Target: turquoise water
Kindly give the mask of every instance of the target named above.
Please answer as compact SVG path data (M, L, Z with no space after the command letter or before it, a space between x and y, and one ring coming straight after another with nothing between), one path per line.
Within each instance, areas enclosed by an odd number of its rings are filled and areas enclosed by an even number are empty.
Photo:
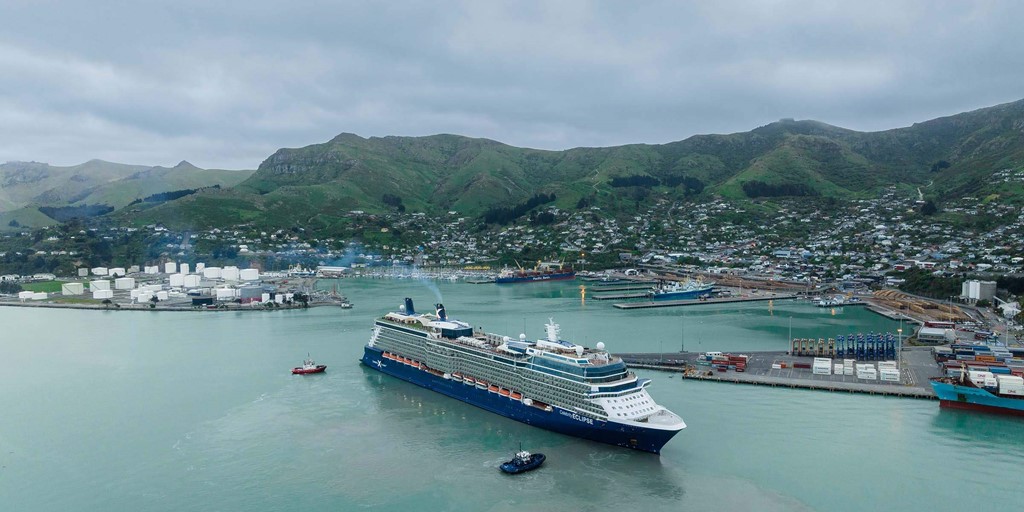
M262 313L169 313L0 309L0 510L64 511L75 510L133 511L292 510L308 507L343 510L577 510L603 508L638 510L914 510L1014 510L1024 497L1019 482L1024 423L1016 419L940 410L935 402L683 381L650 371L653 397L685 418L689 425L657 457L562 436L520 424L377 373L357 364L373 318L411 295L425 311L440 293L450 315L497 332L538 336L549 315L562 325L564 337L590 344L603 340L611 351L688 350L783 350L792 321L793 336L815 337L870 330L896 330L892 322L857 307L832 311L792 302L722 306L619 311L606 302L580 301L578 284L554 283L505 286L346 279L337 285L357 306L350 311L332 308ZM519 444L550 457L540 471L509 478L495 469ZM309 353L330 367L325 375L301 377L287 373Z

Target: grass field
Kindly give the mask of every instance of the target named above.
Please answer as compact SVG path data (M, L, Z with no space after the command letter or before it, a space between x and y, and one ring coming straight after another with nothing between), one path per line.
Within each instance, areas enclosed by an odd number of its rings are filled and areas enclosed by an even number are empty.
M65 281L46 281L44 282L35 282L22 284L22 288L27 291L38 292L56 293L60 292Z

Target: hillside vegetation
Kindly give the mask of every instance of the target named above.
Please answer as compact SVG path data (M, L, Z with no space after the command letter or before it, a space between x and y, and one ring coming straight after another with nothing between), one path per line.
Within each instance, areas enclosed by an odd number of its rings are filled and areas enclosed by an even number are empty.
M184 161L172 168L117 164L96 159L77 166L61 167L35 162L10 162L0 165L0 228L39 227L76 216L92 216L123 208L135 201L176 191L212 187L232 187L249 177L253 171L203 170Z
M893 185L935 201L968 195L1019 202L1024 198L1020 181L1024 175L1024 100L880 132L857 132L814 121L783 120L742 133L696 136L674 143L549 151L514 147L491 140L450 135L363 138L346 132L323 144L278 150L237 186L209 189L158 205L143 204L111 214L141 223L160 222L177 227L209 227L256 221L268 227L300 226L329 232L344 224L349 210L425 212L429 214L453 210L478 219L488 212L507 211L510 215L542 193L557 198L553 204L563 208L598 206L610 213L631 213L655 198L678 199L715 195L739 199L793 196L828 198L855 198L874 194L881 188ZM102 202L82 196L75 202L93 204ZM199 188L180 185L171 189Z

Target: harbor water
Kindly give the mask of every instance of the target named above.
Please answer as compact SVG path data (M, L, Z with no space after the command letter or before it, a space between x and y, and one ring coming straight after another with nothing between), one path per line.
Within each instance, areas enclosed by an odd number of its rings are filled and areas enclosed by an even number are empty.
M1024 454L1021 419L938 409L938 402L681 380L662 373L639 371L654 380L651 396L684 418L688 426L655 456L559 435L521 424L383 375L358 364L374 317L396 308L404 296L412 297L421 311L443 301L449 314L492 332L539 337L549 316L561 325L563 337L590 346L603 341L611 352L786 350L789 337L813 338L872 331L895 331L898 324L857 306L833 310L794 300L624 311L581 297L580 283L543 283L500 286L376 279L331 281L356 305L352 310L329 307L273 312L141 312L0 308L0 511L176 511L377 510L716 510L819 511L1017 509L1024 498L1018 476ZM542 469L515 477L496 469L520 444L549 457ZM293 376L288 372L308 355L329 366L325 375Z

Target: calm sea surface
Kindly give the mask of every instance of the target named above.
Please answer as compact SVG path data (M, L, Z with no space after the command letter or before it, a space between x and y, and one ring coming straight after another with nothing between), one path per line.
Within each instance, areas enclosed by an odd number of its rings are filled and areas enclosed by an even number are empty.
M163 313L0 309L0 511L177 511L382 510L726 510L915 511L1018 510L1023 500L1024 421L941 410L935 402L685 381L655 372L639 372L656 380L650 391L657 401L683 416L689 426L667 445L660 457L571 438L524 425L369 370L358 363L374 317L396 307L408 295L424 310L442 298L450 315L495 332L538 337L549 315L562 325L563 337L592 346L601 340L614 351L784 350L791 324L794 337L812 337L896 329L892 322L857 307L832 311L794 302L620 311L607 302L581 301L578 282L502 286L390 280L343 280L336 283L357 307L262 313ZM519 444L549 456L542 470L512 478L495 469ZM330 367L325 375L301 377L288 374L308 353Z

